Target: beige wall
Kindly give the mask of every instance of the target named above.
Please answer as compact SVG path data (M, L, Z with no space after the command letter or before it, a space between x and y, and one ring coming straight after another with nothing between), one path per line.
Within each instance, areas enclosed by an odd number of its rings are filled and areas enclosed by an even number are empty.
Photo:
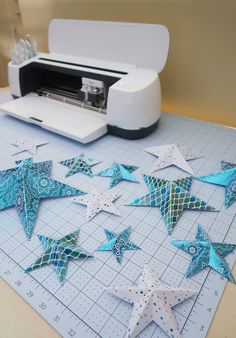
M23 30L22 22L20 14L17 0L0 0L0 86L7 86L7 64L9 60L9 53L10 55L9 48L13 45L13 41L11 37L11 31L12 27L17 27L19 32L22 34Z
M236 0L142 0L131 0L127 1L117 0L36 0L19 0L19 4L24 30L32 35L38 41L39 49L43 51L47 51L47 29L49 21L54 17L108 20L154 23L160 23L166 25L170 31L171 39L169 58L165 69L161 74L163 101L163 110L229 125L236 127L236 96L235 92L236 84L236 45L235 41L236 27ZM8 4L17 0L5 0ZM0 22L0 33L2 24ZM4 0L0 0L1 5Z

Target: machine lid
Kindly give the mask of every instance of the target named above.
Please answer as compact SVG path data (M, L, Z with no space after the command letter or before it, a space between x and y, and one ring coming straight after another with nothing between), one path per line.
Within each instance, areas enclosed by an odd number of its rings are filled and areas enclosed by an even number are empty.
M50 23L49 28L48 39L49 49L50 53L56 53L93 58L134 65L144 68L151 69L159 73L164 68L167 58L169 47L169 34L168 30L165 26L157 24L130 23L101 21L79 20L53 19Z

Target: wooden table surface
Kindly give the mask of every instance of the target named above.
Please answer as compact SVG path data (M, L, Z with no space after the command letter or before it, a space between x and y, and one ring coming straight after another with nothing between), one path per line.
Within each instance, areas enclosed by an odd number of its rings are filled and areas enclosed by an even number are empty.
M0 278L0 338L57 338L61 336L29 305L13 290L2 280ZM207 336L207 338L232 338L236 337L234 323L236 316L236 285L228 282ZM235 265L233 272L236 277L236 267Z

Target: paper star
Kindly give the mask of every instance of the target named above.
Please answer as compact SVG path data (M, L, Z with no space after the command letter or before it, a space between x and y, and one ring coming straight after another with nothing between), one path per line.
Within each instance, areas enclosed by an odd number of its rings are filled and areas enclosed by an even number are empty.
M84 154L81 154L80 156L70 159L59 162L59 163L64 165L68 167L70 169L69 170L66 175L66 177L68 177L80 172L80 173L84 173L84 174L89 176L93 176L92 169L91 167L101 162L91 158L85 158Z
M138 184L138 181L133 177L132 172L138 169L138 168L139 167L130 165L115 163L113 163L112 167L109 168L97 174L97 176L106 177L111 177L110 188L114 187L116 185L123 180L128 181L137 182Z
M0 172L0 210L15 206L22 225L28 239L31 238L36 221L39 205L41 199L59 197L80 195L85 193L77 189L52 179L49 176L51 172L52 165L52 161L49 161L37 163L33 163L32 159L25 160L16 162L17 166L13 168Z
M49 143L40 139L35 138L31 138L27 137L28 138L18 139L16 140L11 144L18 148L16 152L13 154L11 155L15 155L25 151L27 151L34 155L36 155L37 151L37 147L47 144Z
M153 171L154 171L165 168L169 166L174 165L187 172L192 175L194 175L194 174L190 166L188 165L187 160L191 160L196 159L203 156L200 156L202 155L192 153L190 150L184 147L180 146L176 144L168 144L170 145L156 146L152 147L143 149L147 152L152 154L156 156L158 156L158 158L152 170Z
M112 251L114 254L118 263L121 263L123 256L123 255L124 250L139 250L140 248L135 244L129 241L129 237L131 233L131 227L127 228L118 234L117 233L110 231L106 229L104 230L108 241L107 243L101 245L97 250L98 251Z
M120 213L117 209L113 203L113 201L117 199L120 195L116 193L106 192L104 192L98 191L95 187L91 189L91 193L84 196L82 196L74 198L74 201L80 204L88 206L87 207L87 220L91 220L94 217L101 211L105 211L113 214L120 215Z
M204 176L198 177L196 178L197 180L205 182L214 184L225 187L225 199L224 203L226 208L230 207L236 200L236 164L231 163L227 162L221 161L221 165L222 171Z
M54 265L55 271L58 276L60 282L63 283L66 276L67 269L68 267L68 263L70 259L82 259L93 258L93 256L88 253L84 250L76 246L77 239L79 234L79 230L69 234L58 240L55 240L45 236L39 235L38 237L45 251L31 266L27 268L25 272L29 273L30 272L42 267L49 265Z
M224 257L235 250L236 246L235 244L218 243L214 243L210 241L207 234L199 224L196 239L191 241L172 240L171 243L180 249L192 256L192 259L185 275L188 277L202 270L208 266L210 267L220 274L225 277L232 282L235 283L235 280L224 258Z
M209 206L206 202L189 193L190 188L192 183L192 177L188 177L180 179L173 181L169 181L151 176L143 175L145 183L148 185L150 192L143 196L135 199L127 205L132 206L143 206L156 207L160 208L161 215L167 227L168 234L171 234L182 213L186 209L208 211L216 211L213 207Z
M148 265L145 265L141 274L139 284L136 286L116 288L108 288L109 292L122 299L127 302L132 303L133 307L126 337L133 338L137 336L140 333L153 321L170 337L180 337L180 335L175 318L172 312L172 308L176 305L196 294L196 291L188 289L176 288L167 285L161 282L157 277L154 272L150 269Z

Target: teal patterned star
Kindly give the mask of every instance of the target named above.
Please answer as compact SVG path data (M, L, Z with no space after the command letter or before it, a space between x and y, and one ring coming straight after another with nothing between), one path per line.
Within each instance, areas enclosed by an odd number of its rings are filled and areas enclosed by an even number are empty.
M234 251L236 247L236 245L234 244L219 243L211 242L207 234L199 224L196 239L191 241L179 240L173 240L170 242L178 248L191 255L192 259L185 275L189 277L198 272L202 270L208 266L229 280L234 283L236 282L224 258L226 256Z
M107 243L101 245L97 250L98 251L112 251L114 254L118 263L122 263L123 254L124 250L139 250L140 248L135 244L128 240L131 233L131 227L129 227L119 233L116 233L106 229L104 231L108 241Z
M236 200L236 164L234 164L229 162L221 161L221 167L222 171L211 174L205 176L197 177L196 179L200 181L214 184L225 187L225 199L224 203L226 208L230 207Z
M83 194L85 193L78 189L74 188L50 178L52 165L52 161L47 161L38 163L34 163L32 158L16 162L16 167L4 171L0 171L0 210L15 206L19 217L19 218L28 239L32 237L33 230L36 222L40 201L41 199L50 198L54 198L74 196Z
M114 187L116 185L120 182L124 180L127 181L137 182L138 184L138 181L133 177L132 172L138 169L138 167L136 166L129 165L125 164L113 163L112 167L109 168L97 174L97 176L106 177L111 177L110 188Z
M209 206L206 202L189 193L193 178L189 177L184 178L173 181L169 181L151 176L143 175L144 181L148 185L150 192L144 196L136 198L127 205L132 206L143 206L156 207L160 208L161 215L164 221L167 226L167 230L168 234L171 234L183 211L187 209L193 210L210 211L216 211L213 207Z
M64 165L68 167L69 169L66 175L66 177L72 176L73 175L77 173L82 173L91 177L93 176L92 167L93 166L101 162L101 161L94 160L93 158L89 157L90 158L85 158L84 154L82 154L77 157L72 158L67 160L64 160L60 162L59 163Z
M93 258L93 256L88 253L84 250L76 246L77 241L79 233L79 230L76 231L65 236L58 240L53 239L45 236L39 235L38 237L45 251L32 265L25 270L26 274L27 273L31 272L39 268L49 265L53 265L56 273L58 276L60 283L64 282L66 276L68 265L69 260L74 259L82 259Z

